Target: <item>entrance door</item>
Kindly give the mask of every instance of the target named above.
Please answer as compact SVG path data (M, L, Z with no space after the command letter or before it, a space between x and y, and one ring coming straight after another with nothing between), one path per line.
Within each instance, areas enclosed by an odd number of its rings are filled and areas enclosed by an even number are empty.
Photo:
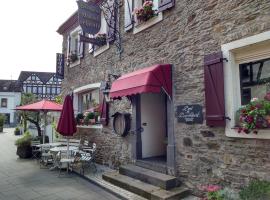
M142 158L146 158L166 155L166 146L165 142L166 134L166 105L165 96L163 93L157 94L153 94L147 93L141 95L141 120L143 131L141 134L142 146Z

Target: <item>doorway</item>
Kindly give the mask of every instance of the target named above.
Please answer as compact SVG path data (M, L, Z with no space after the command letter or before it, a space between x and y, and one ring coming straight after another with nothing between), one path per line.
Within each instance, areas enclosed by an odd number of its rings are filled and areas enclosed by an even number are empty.
M141 119L141 126L143 130L141 134L141 143L142 141L141 150L141 159L161 160L159 159L166 161L166 152L167 146L166 142L167 134L167 130L166 123L167 125L166 102L166 95L163 93L147 93L141 94L141 98L140 105L141 111L140 115Z

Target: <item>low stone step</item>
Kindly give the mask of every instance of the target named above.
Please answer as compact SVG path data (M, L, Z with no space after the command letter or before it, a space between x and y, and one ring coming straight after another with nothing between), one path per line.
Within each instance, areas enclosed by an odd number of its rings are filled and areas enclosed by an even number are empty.
M136 179L120 174L116 172L109 172L102 175L103 179L113 184L132 192L145 198L152 200L174 200L183 198L189 194L189 190L187 188L181 187L175 188L172 190L166 190L159 188L161 187L154 186Z
M148 169L155 171L160 173L167 174L167 169L165 163L164 165L156 162L153 162L145 160L136 160L136 161L135 165Z
M119 170L119 172L120 174L128 176L134 178L161 188L167 190L171 189L177 186L177 181L176 177L175 177L157 172L148 169L133 165L127 165L125 166L121 166Z

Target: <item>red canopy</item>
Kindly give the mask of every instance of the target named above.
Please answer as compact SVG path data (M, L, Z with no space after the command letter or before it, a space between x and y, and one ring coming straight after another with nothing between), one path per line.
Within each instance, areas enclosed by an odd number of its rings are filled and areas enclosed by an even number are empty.
M171 98L172 92L172 84L171 65L169 64L159 64L161 65L157 65L139 70L122 76L120 78L113 82L110 92L110 98L111 98L115 99L120 97L133 95L143 93L160 93L162 88Z
M62 105L56 103L48 100L44 100L34 103L26 105L16 107L15 110L19 110L32 111L61 111L62 109Z
M58 124L57 128L57 132L64 136L71 136L77 131L75 119L74 114L73 105L73 101L71 96L69 95L67 95L64 101L63 107Z

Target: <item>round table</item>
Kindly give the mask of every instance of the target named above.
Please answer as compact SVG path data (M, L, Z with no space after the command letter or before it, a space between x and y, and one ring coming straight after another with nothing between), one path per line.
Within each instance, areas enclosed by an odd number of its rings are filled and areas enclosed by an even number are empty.
M59 151L63 152L67 151L67 146L57 146L50 149L51 152L61 152ZM69 146L69 151L79 150L78 149L78 147L74 146Z

